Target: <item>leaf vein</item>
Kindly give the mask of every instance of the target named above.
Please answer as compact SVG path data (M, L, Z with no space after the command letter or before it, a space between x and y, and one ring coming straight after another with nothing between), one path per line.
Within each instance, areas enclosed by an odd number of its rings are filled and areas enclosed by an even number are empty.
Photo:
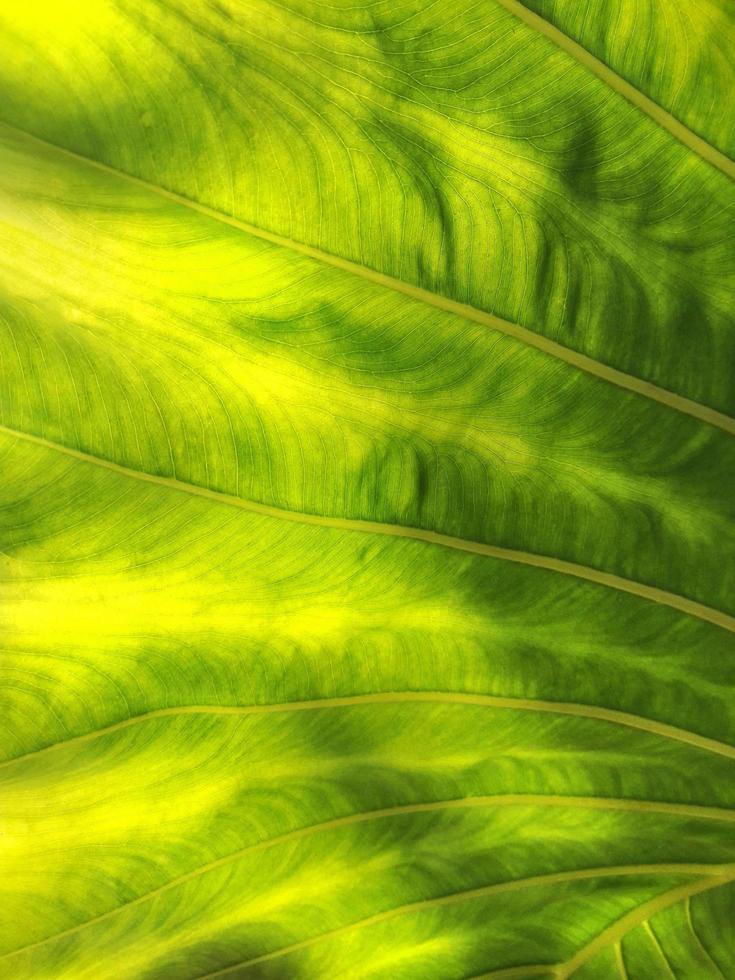
M322 515L290 510L227 494L202 486L133 469L103 458L53 442L42 437L0 425L0 433L60 453L80 462L101 467L122 476L206 499L262 516L303 524L353 532L368 533L414 540L459 551L530 566L570 576L630 594L664 605L735 633L735 617L686 597L589 566L585 566L551 556L511 549L469 539L455 537L423 528Z
M243 706L193 705L156 709L87 733L68 739L2 762L1 769L23 760L40 756L65 747L76 746L95 739L153 719L196 714L234 716L275 714L287 712L345 708L360 705L423 703L449 704L500 709L534 711L589 719L631 728L676 741L735 760L735 746L683 729L647 718L615 709L572 702L561 702L466 693L427 691L402 691L377 693L289 702Z
M404 295L415 301L427 304L492 329L618 387L642 396L735 435L735 419L717 410L620 370L550 339L539 333L490 313L387 275L371 268L255 226L189 198L99 161L87 157L0 120L0 126L13 133L82 164L127 181L205 216L275 245L298 253Z
M498 4L506 9L529 27L553 42L616 92L658 124L689 149L730 178L735 180L735 162L630 83L604 62L547 20L528 8L519 0L495 0Z

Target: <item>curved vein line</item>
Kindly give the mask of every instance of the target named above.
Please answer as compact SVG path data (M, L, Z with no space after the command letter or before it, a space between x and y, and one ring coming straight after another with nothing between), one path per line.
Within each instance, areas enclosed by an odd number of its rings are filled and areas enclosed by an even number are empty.
M556 967L555 964L527 964L515 967L501 968L477 975L473 975L469 980L526 980L526 978L533 976L541 976L549 978L553 980Z
M616 963L622 980L627 980L628 974L626 972L620 943L630 931L645 922L656 913L684 900L688 903L692 896L717 887L721 887L735 879L735 874L724 876L724 880L719 878L677 887L640 906L620 919L579 951L570 960L560 964L532 964L525 966L495 970L475 976L472 980L502 980L539 974L544 974L555 980L565 980L580 968L590 959L610 945L614 945Z
M216 971L197 976L194 980L209 980L277 958L304 949L354 930L375 925L406 914L453 905L497 894L519 891L538 886L601 878L657 874L691 874L707 876L707 884L703 886L701 882L681 886L673 891L681 892L686 889L686 894L695 893L716 886L709 883L717 875L717 885L735 877L733 865L682 865L644 865L586 869L535 876L482 887L435 898L410 903L388 910L249 960L237 963ZM570 975L558 973L559 980Z
M629 980L622 948L621 941L619 940L614 943L614 956L618 972L620 976L620 980Z
M1 762L0 768L5 768L21 761L45 755L61 749L79 745L152 719L199 714L229 716L263 715L302 711L342 708L358 705L433 703L543 712L585 718L624 726L676 741L735 760L735 746L654 720L614 709L571 702L559 702L466 693L426 691L403 691L378 693L248 706L194 705L156 709L87 733L57 742L48 746Z
M618 941L635 928L648 920L660 911L703 892L731 883L735 878L735 869L700 881L676 887L639 906L619 919L578 952L570 959L557 967L556 980L566 980L601 950Z
M87 157L0 120L0 126L26 140L38 143L77 162L129 182L212 219L275 245L285 248L341 270L425 304L490 328L607 382L724 430L735 435L735 419L712 408L610 366L520 325L479 309L392 277L371 268L266 230L94 159Z
M288 832L245 847L192 870L143 895L68 929L0 955L0 960L34 949L53 941L73 935L92 925L109 919L121 912L143 904L179 886L248 855L286 843L290 843L322 832L376 820L406 815L466 809L520 806L542 806L581 809L587 808L605 811L650 812L709 819L722 819L735 822L735 811L716 811L718 815L713 816L714 808L636 800L544 795L540 794L505 794L403 805L352 814Z
M496 0L497 3L531 28L553 42L628 101L652 119L684 145L730 178L735 180L735 162L630 83L599 58L550 22L517 0Z
M688 896L685 902L685 917L691 933L704 958L710 963L714 971L719 976L720 980L727 980L719 965L715 961L709 951L705 946L698 934L694 926L691 911L691 900Z
M505 548L415 527L320 515L288 510L235 496L172 478L147 473L59 444L47 439L0 425L0 433L62 454L81 462L101 467L122 476L200 497L262 516L303 524L347 531L410 539L455 550L539 568L571 576L664 605L735 633L735 617L686 597L591 567L578 564L551 556Z
M665 967L670 980L680 980L674 972L670 962L658 938L651 927L650 916L643 924L642 930L648 938L655 952L657 958Z

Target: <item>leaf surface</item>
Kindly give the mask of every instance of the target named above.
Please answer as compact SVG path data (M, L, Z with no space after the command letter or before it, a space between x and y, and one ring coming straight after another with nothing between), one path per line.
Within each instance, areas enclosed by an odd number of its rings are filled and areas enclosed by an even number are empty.
M735 770L732 358L732 165L722 99L729 72L721 53L732 19L714 0L672 22L697 22L696 41L663 26L661 6L649 0L632 20L612 1L585 18L564 4L445 4L187 3L139 0L130 4L10 2L0 9L0 631L2 834L0 976L20 980L204 980L208 978L604 978L734 978Z
M3 5L0 63L4 121L264 229L490 312L637 376L732 414L733 303L731 181L563 49L501 4L460 0L448 18L444 5L388 2L326 5L314 1L189 4L185 0L87 3L14 0ZM707 17L711 4L694 16L713 46L732 47L733 19ZM728 86L718 63L705 77L724 108ZM643 31L625 39L640 63L654 45ZM686 102L707 110L714 95L700 85Z

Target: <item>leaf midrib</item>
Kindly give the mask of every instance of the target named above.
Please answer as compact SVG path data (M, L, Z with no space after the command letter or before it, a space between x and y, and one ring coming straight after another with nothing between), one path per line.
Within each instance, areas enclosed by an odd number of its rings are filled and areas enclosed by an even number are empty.
M417 527L322 515L290 510L228 494L199 485L134 469L101 457L72 448L36 435L0 425L0 433L70 457L76 461L106 469L118 475L206 499L265 517L338 530L410 539L463 552L534 567L570 576L661 604L735 633L735 617L723 611L678 594L592 567L541 554L506 548Z
M488 312L385 274L374 269L256 226L178 193L45 139L0 119L0 125L9 132L81 164L128 182L209 218L276 246L287 249L405 296L413 300L492 329L601 380L641 396L735 435L735 418L706 405L608 365L532 330Z

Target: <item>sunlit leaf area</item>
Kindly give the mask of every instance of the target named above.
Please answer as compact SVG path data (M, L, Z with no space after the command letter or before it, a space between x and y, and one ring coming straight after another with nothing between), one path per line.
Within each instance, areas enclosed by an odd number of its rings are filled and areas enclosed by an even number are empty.
M33 980L735 980L735 6L731 0L3 0L0 4L0 979Z

